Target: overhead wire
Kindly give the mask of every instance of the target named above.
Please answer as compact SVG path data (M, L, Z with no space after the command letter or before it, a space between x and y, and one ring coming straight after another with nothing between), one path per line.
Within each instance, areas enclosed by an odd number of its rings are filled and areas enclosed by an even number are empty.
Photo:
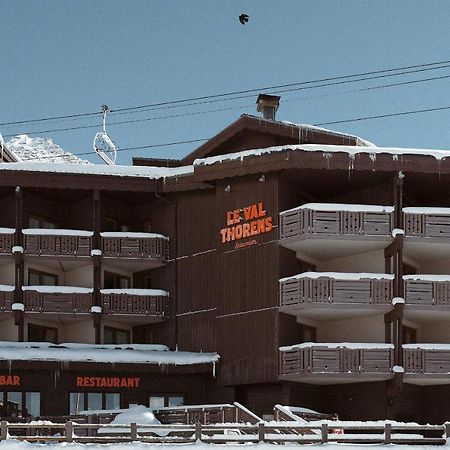
M242 98L247 98L246 94L271 90L279 93L305 89L309 89L363 81L379 78L383 78L391 76L397 76L431 70L435 70L450 67L450 60L393 68L381 70L318 79L292 83L262 87L216 94L156 103L115 109L111 109L111 113L120 113L136 111L141 111L147 108L190 106L187 102L195 102L206 101L210 102L234 100ZM42 122L47 121L67 119L77 119L95 116L99 116L101 112L91 112L56 116L0 123L0 126L8 126ZM361 77L357 79L352 79L356 77ZM233 98L227 98L233 96Z

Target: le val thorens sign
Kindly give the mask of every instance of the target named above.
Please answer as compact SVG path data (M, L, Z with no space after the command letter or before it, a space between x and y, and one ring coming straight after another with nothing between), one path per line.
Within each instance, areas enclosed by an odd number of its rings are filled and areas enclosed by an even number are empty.
M268 216L264 208L264 205L262 202L254 204L238 209L226 212L226 221L227 227L220 230L221 242L225 243L251 237L272 231L273 227L273 221L272 216ZM240 245L236 243L236 248L244 247L250 245L256 244L256 240L252 240Z

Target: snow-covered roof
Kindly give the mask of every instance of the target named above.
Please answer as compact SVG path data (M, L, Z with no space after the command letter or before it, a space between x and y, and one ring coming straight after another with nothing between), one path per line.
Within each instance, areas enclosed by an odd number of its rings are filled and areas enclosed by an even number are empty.
M156 179L191 174L194 170L193 166L188 166L173 168L169 168L145 166L128 166L116 165L112 166L92 164L77 164L69 163L61 164L57 163L31 162L18 162L16 163L10 163L0 164L0 170L7 171L28 171L33 172L56 173L81 174L88 175L101 175L127 177L135 177L151 179Z
M53 139L36 137L32 138L25 134L12 137L6 144L8 149L18 162L46 162L80 164L91 164L89 161L80 159L80 158L73 154L65 151L51 140Z
M394 211L394 207L390 206L371 205L351 204L325 203L308 203L282 212L284 213L304 209L309 209L317 211L345 211L362 212L385 213L390 213Z
M281 123L299 128L302 130L309 131L320 132L336 136L355 139L357 146L362 146L373 147L377 145L369 141L355 135L350 134L336 131L321 127L313 125L307 124L295 123L288 121L281 121Z
M379 343L351 343L347 342L331 343L317 343L307 342L305 343L297 344L290 346L284 346L279 348L280 351L287 351L306 348L318 348L337 349L341 348L350 349L377 349L388 350L394 348L393 344Z
M309 271L294 276L282 278L278 281L283 282L298 279L308 278L312 279L325 278L331 278L336 280L355 281L363 280L367 279L378 280L394 280L394 274L378 273L355 273L333 272L317 272Z
M197 159L193 162L194 166L199 165L209 165L220 162L231 160L242 160L247 157L286 151L323 152L327 158L329 154L338 153L346 153L352 158L359 154L368 154L374 161L378 155L385 154L392 156L393 160L397 160L399 156L408 155L430 156L438 160L450 157L450 150L417 149L413 148L396 148L371 146L367 147L363 146L348 146L332 145L310 144L300 144L296 145L287 145L262 148L248 150L211 157Z
M0 342L0 360L52 361L116 363L172 365L191 365L209 363L216 363L219 359L219 355L215 353L201 353L177 351L170 351L165 345L135 344L129 344L119 345L66 343L57 345L52 343L34 342Z
M124 289L102 289L99 291L103 294L123 294L139 296L167 296L170 294L166 291L157 289L136 289L126 288Z
M80 230L66 229L56 229L34 228L27 228L22 230L23 235L49 235L70 236L89 237L93 236L93 232L91 231Z
M404 275L403 278L405 280L428 281L433 282L450 282L450 275L445 275L425 274L413 274L409 275Z
M145 239L158 238L168 240L170 239L168 237L161 234L155 233L132 232L102 232L99 234L103 237L116 238L126 238Z

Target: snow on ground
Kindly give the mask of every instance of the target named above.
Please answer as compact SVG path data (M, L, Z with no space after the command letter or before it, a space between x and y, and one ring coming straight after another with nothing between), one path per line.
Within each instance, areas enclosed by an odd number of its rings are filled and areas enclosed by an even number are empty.
M37 137L32 138L25 134L12 137L6 144L8 149L19 162L44 162L63 163L86 164L91 164L89 161L81 159L71 153L65 151L50 139Z

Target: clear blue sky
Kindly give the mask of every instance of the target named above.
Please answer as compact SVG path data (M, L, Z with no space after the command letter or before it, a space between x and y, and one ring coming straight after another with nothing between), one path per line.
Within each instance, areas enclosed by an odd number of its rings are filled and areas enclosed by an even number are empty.
M131 1L71 0L0 0L1 19L0 30L0 123L99 110L103 102L112 109L295 82L450 59L450 0L440 0L135 0ZM278 119L313 124L335 120L450 105L450 78L406 86L362 92L346 92L362 87L449 74L449 68L411 76L303 91L283 93ZM256 113L253 98L180 108L112 116L108 121L131 120L228 108L229 110L108 127L109 133L122 148L210 137L244 113ZM383 146L450 148L450 110L439 112L329 126L334 129L359 135ZM65 149L76 154L92 150L92 141L96 128L62 132L48 132L39 135L51 138ZM15 126L0 126L0 132L5 135L86 125L100 125L100 119L88 119ZM120 153L118 163L130 163L132 155L180 158L195 148L195 143L149 150ZM249 24L242 26L237 17L244 12L250 15ZM90 156L91 161L101 162L96 156Z

